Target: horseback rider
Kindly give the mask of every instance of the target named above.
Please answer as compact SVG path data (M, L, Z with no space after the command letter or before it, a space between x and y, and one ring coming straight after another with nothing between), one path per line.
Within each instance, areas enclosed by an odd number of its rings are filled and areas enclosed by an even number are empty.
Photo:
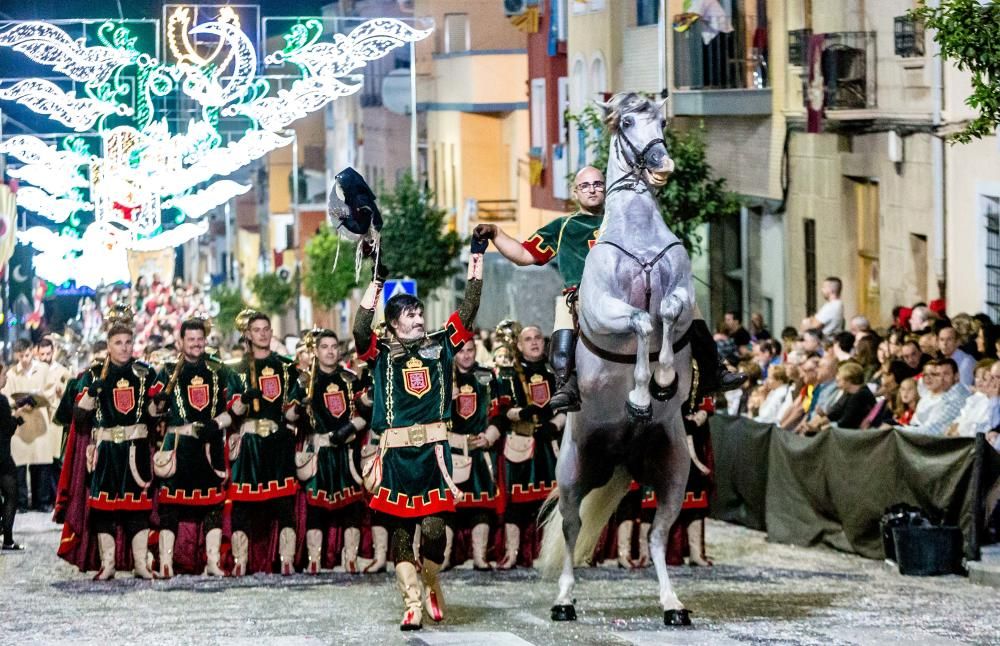
M475 230L475 237L492 240L499 253L519 266L544 265L555 259L564 283L563 296L557 301L554 330L551 339L550 361L556 375L558 388L550 402L551 409L558 411L577 411L580 406L574 359L577 336L576 321L576 298L587 255L597 242L603 222L605 195L605 179L601 170L587 165L577 173L574 182L574 197L580 209L570 215L557 217L521 243L508 235L495 224L479 224ZM690 333L693 354L703 375L701 385L703 392L726 391L738 388L746 379L746 374L729 371L721 360L712 334L697 310Z

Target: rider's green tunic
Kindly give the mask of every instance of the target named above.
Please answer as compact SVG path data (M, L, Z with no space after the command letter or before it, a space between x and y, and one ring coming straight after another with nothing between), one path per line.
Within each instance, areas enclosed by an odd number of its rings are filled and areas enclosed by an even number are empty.
M568 291L578 287L582 277L586 257L597 241L600 227L604 216L592 215L579 211L571 215L557 217L531 235L522 245L531 253L536 265L545 265L555 258L564 281L564 289Z

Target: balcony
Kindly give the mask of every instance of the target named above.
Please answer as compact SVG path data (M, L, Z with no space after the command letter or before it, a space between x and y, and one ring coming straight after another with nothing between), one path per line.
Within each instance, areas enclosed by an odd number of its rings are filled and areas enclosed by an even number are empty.
M517 200L509 199L496 199L494 200L478 200L475 218L478 222L498 222L515 221L517 218L517 211L518 205Z
M876 107L876 47L875 32L835 32L825 34L820 61L823 78L824 94L824 106L827 111L868 110ZM803 82L808 86L808 69L805 69Z
M687 31L674 33L674 115L768 115L772 111L766 36L763 31L750 29L755 18L747 15L745 25L738 25L732 33L719 33L706 44L702 37L702 22L697 20Z

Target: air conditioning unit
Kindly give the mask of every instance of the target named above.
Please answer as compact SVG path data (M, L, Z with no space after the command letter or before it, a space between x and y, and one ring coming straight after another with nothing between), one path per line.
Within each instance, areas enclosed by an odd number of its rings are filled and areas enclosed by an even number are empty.
M526 13L528 6L528 0L503 0L504 13L506 17L510 17L522 15Z

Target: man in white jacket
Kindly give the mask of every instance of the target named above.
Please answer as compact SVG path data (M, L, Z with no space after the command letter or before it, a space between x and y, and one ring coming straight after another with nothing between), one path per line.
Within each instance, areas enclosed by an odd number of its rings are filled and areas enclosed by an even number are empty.
M54 501L53 479L51 474L53 462L53 439L50 434L58 432L55 425L47 422L45 434L37 436L28 436L24 426L19 427L11 443L11 450L18 472L18 505L20 510L25 511L29 508L29 489L30 493L30 509L50 512ZM18 339L13 346L15 362L9 370L7 382L1 392L10 399L12 410L17 408L14 395L32 394L44 397L48 378L48 366L34 359L33 345L26 339ZM42 413L46 420L50 420L51 412L48 408L42 408Z

